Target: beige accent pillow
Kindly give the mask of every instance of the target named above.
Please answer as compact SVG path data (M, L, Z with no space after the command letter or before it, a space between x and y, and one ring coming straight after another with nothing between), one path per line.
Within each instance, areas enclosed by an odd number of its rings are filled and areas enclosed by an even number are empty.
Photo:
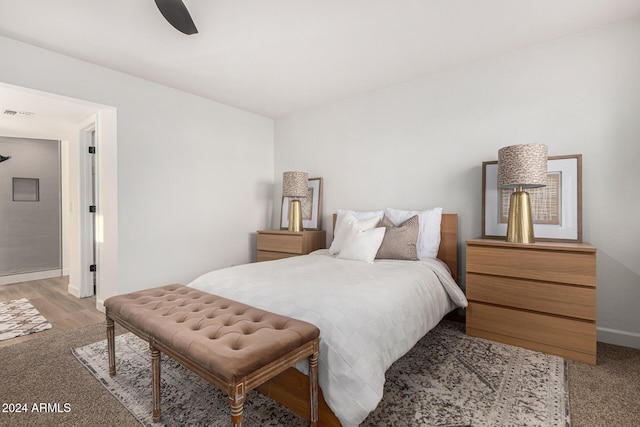
M418 260L416 244L418 239L419 227L419 218L417 214L413 216L397 226L385 215L379 225L381 227L385 227L386 231L381 245L377 252L376 259Z
M418 258L437 258L440 242L441 223L442 211L442 207L438 207L421 211L409 211L396 209L386 208L384 213L395 225L399 225L414 215L418 215L419 219L419 230L417 244L417 254Z

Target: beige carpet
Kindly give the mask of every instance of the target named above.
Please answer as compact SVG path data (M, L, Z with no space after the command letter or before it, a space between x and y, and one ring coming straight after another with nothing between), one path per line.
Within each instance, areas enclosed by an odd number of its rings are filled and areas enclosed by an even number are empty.
M18 402L31 403L70 403L70 413L0 413L0 425L20 427L35 426L140 426L135 419L77 360L71 353L71 348L83 346L104 338L105 327L102 323L74 330L45 335L35 340L0 348L0 362L2 366L0 380L0 403ZM573 427L633 427L637 426L640 419L640 350L598 343L598 366L593 366L570 362L571 419Z
M602 343L598 343L597 350L598 354L596 366L575 362L569 362L569 378L571 409L572 413L573 427L635 427L640 425L640 349L635 349Z
M104 323L101 323L74 330L69 330L53 334L42 334L42 338L0 348L0 363L2 364L0 380L0 403L26 403L30 412L24 413L0 412L0 426L24 427L62 426L66 427L107 426L129 427L139 425L126 409L83 367L71 353L71 348L80 345L86 345L104 337L106 329ZM57 404L64 409L64 405L68 404L70 408L69 412L31 412L33 403Z

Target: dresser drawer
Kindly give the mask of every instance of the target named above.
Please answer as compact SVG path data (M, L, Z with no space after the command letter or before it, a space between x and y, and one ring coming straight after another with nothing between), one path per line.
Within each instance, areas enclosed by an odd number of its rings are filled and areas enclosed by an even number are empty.
M257 237L257 247L258 251L284 252L285 253L300 254L304 253L303 248L303 235L283 234L271 234L259 233Z
M256 247L257 251L256 256L257 261L266 261L307 254L318 249L323 249L326 245L326 235L325 231L319 230L307 230L299 232L290 232L286 230L259 230L257 236Z
M588 252L560 250L517 248L467 245L467 272L520 278L596 287L596 273L595 252Z
M540 312L595 321L596 317L596 288L526 280L506 277L482 275L471 273L467 273L466 296L470 300Z
M286 258L298 256L298 254L291 253L277 252L266 251L258 250L257 253L257 262L265 261L269 261Z
M596 347L596 328L595 323L519 310L471 302L467 309L467 334L485 338L509 344L521 346L537 351L546 352L582 361L588 363L595 363Z

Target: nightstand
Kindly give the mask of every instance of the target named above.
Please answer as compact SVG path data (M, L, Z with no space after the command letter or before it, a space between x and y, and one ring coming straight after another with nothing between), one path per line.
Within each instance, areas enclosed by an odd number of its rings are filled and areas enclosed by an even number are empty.
M326 248L326 231L313 231L291 232L287 230L259 230L257 236L257 261L264 261L273 260L295 256L304 255L318 249L322 249Z
M531 244L517 244L498 240L475 239L466 241L466 293L469 304L466 313L466 331L468 335L489 339L592 364L596 362L596 248L587 244L573 243L538 242Z

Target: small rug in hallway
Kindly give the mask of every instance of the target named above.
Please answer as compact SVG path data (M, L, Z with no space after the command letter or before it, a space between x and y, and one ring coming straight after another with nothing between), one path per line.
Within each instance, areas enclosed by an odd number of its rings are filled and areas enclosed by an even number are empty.
M53 327L29 302L26 298L22 299L0 302L0 340L5 340L46 330Z
M566 362L561 358L467 336L460 324L444 321L416 344L414 348L392 366L387 373L383 400L363 423L362 427L393 426L570 426L569 406ZM150 357L148 343L128 333L116 337L117 376L109 377L105 340L72 350L76 358L145 426L228 426L230 417L226 396L190 371L163 355L162 363L161 406L162 418L160 424L152 424L151 417ZM250 426L307 426L305 421L285 408L256 392L250 392L245 405L245 425Z

